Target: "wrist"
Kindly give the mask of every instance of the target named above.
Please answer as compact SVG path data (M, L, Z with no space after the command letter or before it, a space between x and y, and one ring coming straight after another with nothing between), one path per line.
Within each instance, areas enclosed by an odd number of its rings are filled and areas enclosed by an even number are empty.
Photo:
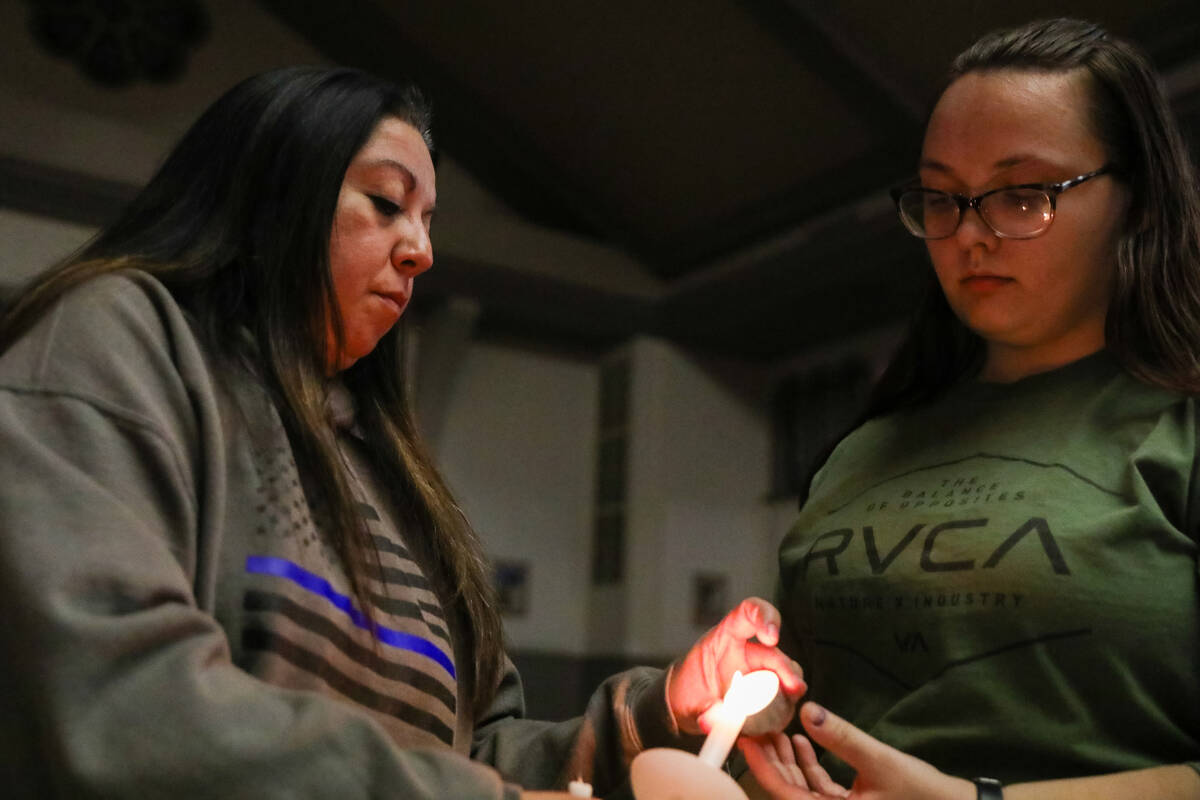
M682 732L673 705L672 689L675 672L677 666L674 661L667 666L664 684L664 697L669 725L673 735L678 736Z

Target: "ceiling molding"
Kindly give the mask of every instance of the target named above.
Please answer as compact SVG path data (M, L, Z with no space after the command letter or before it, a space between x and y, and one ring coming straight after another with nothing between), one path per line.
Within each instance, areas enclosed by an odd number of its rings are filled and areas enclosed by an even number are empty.
M438 267L420 276L414 299L419 309L453 296L478 300L482 309L479 328L520 331L527 335L550 338L565 337L583 344L613 344L651 329L656 307L660 301L657 297L618 293L557 279L545 274L535 274L503 265L465 259L444 251L438 254Z
M0 155L0 206L31 214L89 226L103 227L115 221L120 212L141 188L131 183L100 178L75 171Z

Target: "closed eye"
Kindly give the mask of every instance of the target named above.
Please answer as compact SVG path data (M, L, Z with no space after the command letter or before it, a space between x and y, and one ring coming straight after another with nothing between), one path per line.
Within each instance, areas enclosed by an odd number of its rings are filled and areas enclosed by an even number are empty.
M392 217L398 214L401 210L399 205L383 197L376 195L367 195L377 211L385 216Z

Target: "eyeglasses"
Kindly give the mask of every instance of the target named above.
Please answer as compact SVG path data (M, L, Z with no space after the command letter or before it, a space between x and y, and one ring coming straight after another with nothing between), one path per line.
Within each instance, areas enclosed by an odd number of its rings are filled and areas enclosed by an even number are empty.
M1029 239L1045 233L1053 222L1058 195L1095 177L1116 171L1114 164L1107 164L1098 170L1058 183L1028 184L1000 187L972 197L919 186L898 187L890 190L903 224L915 236L925 239L941 239L950 237L957 229L967 208L975 209L982 221L1000 238Z

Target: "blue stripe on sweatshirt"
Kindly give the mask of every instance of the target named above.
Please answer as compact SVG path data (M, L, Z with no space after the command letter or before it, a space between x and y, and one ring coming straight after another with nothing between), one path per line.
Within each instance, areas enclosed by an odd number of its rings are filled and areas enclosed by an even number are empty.
M267 556L247 556L246 571L250 573L275 576L288 579L308 591L323 597L348 616L354 625L365 630L370 630L366 616L356 609L348 596L337 592L327 580L285 559ZM452 678L456 677L454 665L451 659L435 645L422 637L381 626L375 625L377 639L388 645L426 656L445 668Z

